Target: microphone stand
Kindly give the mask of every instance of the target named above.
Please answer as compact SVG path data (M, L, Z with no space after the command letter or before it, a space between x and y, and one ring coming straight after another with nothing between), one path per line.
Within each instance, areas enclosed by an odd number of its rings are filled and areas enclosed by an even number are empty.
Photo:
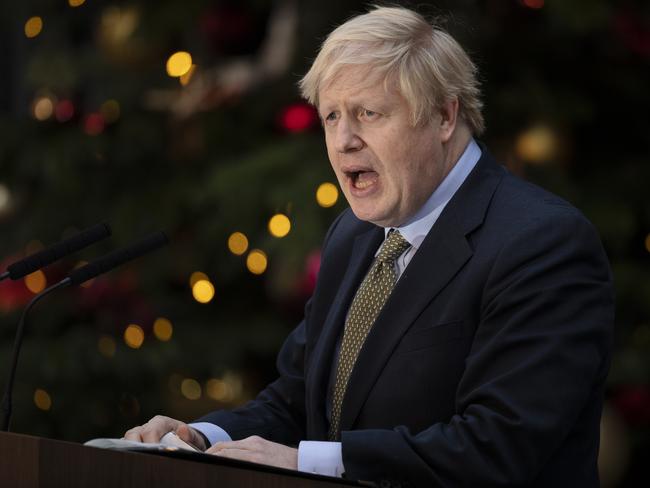
M2 404L2 423L0 431L9 432L10 421L12 412L12 398L13 388L21 346L23 339L27 315L30 310L35 304L54 290L70 285L71 281L70 278L66 278L46 289L34 297L25 308L21 316L16 333L13 351L13 357L5 388Z

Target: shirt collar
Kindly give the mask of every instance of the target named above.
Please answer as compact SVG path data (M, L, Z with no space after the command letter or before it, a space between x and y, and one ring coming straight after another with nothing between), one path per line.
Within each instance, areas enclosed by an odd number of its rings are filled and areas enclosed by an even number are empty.
M475 140L471 139L458 161L420 209L405 225L396 228L407 241L417 250L435 223L445 207L473 169L481 156L481 150ZM385 228L386 236L390 228Z

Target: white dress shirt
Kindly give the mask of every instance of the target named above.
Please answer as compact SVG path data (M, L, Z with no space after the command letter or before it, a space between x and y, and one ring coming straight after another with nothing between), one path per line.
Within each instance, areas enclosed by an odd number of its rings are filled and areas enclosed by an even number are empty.
M455 194L477 163L481 155L481 150L477 143L472 139L459 159L450 172L434 191L419 211L401 227L396 228L411 245L396 261L397 272L399 279L447 204ZM344 472L341 443L324 441L301 441L298 450L298 470L317 474L340 477ZM215 442L232 440L227 432L214 424L201 422L190 425L204 434L212 446ZM386 235L391 228L385 228Z

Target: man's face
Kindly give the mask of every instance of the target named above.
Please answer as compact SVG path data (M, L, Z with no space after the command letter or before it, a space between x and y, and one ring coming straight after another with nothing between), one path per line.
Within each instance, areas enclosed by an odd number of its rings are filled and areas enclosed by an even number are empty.
M446 155L442 145L450 135L440 128L441 117L436 115L431 122L414 127L411 121L410 108L406 100L391 82L385 87L383 80L363 66L349 66L342 69L336 77L319 92L319 112L323 122L328 155L340 185L353 211L358 218L385 227L395 227L403 224L418 211L451 168L449 162L444 161Z

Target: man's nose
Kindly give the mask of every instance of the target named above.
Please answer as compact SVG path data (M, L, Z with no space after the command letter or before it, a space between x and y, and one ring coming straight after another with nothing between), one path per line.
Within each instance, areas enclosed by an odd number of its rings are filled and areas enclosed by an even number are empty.
M345 153L360 150L363 146L363 141L359 134L357 125L352 121L346 117L342 117L339 121L336 128L336 134L335 147L338 152Z

